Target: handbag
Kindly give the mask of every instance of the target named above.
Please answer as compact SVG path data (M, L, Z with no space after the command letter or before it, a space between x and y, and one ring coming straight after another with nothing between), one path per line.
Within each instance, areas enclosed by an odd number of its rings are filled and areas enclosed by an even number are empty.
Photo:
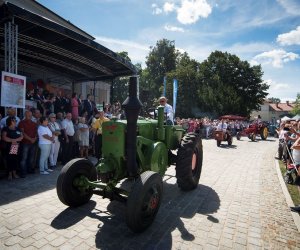
M10 155L17 155L18 153L19 148L19 144L11 144L11 146L9 152Z

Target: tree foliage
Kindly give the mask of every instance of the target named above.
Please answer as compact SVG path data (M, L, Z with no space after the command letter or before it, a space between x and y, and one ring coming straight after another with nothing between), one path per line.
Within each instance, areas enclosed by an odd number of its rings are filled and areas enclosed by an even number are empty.
M129 77L119 77L115 78L112 84L112 89L111 87L112 92L111 97L112 97L111 102L113 103L118 101L122 103L127 97L128 93L128 89ZM131 60L128 55L128 52L123 52L125 51L117 53L117 54L125 59L130 62L131 62ZM135 66L140 74L141 74L142 70L141 64L136 64Z
M146 58L147 71L150 77L147 79L148 83L141 83L147 85L148 85L150 91L149 96L150 99L156 98L161 95L161 93L163 86L163 79L166 74L170 72L176 68L176 61L177 53L175 49L175 45L173 41L170 41L166 39L162 39L157 42L155 47L151 47L149 55Z
M178 92L176 112L176 116L185 117L199 117L208 116L215 117L226 114L235 114L248 116L252 110L257 110L267 95L268 85L262 81L263 72L260 66L252 66L246 61L242 61L235 55L219 51L212 52L208 58L201 63L191 59L187 53L181 53L175 49L175 43L166 39L162 39L157 42L155 47L151 47L149 54L146 59L146 68L140 71L140 98L145 107L151 107L162 93L163 89L163 78L167 76L167 82L166 95L172 105L173 87L173 79L178 79ZM125 94L124 88L114 85L114 92L116 96ZM122 92L118 94L115 92Z
M294 115L300 115L300 93L297 93L296 102L295 100L295 105L292 110L291 113Z
M276 103L274 104L279 103L282 101L278 98L276 97L269 97L271 98L267 98L269 99L271 103Z

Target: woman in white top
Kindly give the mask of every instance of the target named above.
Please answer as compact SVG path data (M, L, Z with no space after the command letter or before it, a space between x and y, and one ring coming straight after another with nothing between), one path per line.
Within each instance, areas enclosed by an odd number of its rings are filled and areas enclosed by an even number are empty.
M89 137L89 127L86 123L86 119L85 117L81 117L79 120L78 128L79 134L79 141L80 157L84 158L82 157L88 158Z
M56 122L56 115L53 113L52 112L49 116L49 121L48 126L50 129L54 137L54 143L52 143L49 159L50 166L49 168L51 169L56 167L58 155L60 147L60 142L58 138L58 137L61 133L61 129L60 125Z
M39 142L38 140L40 151L40 161L39 159L40 174L45 174L43 175L50 174L48 173L54 170L48 169L48 159L50 154L52 143L56 142L55 141L54 136L53 136L51 131L48 126L48 119L45 117L41 117L40 120L40 124L38 128L38 132Z

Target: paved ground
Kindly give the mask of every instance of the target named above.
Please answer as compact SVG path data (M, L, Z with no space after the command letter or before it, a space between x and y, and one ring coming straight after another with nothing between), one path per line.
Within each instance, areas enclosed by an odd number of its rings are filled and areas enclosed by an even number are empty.
M272 138L266 141L251 142L245 137L240 141L235 140L232 147L223 146L218 148L214 140L203 140L204 154L203 170L198 188L192 192L184 193L177 188L174 167L169 168L164 183L164 195L163 202L156 219L152 226L144 234L133 234L127 227L124 221L125 206L120 203L94 196L88 204L76 209L69 209L60 202L57 197L55 187L58 170L48 176L32 175L25 179L15 180L11 182L0 179L0 249L131 249L300 249L300 234L295 224L279 183L274 160L277 145L277 141Z

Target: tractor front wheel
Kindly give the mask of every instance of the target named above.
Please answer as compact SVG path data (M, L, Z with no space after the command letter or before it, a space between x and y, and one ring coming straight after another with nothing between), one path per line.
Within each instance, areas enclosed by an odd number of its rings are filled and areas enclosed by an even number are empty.
M221 143L221 141L219 140L217 140L217 147L220 147Z
M139 233L143 231L152 224L155 218L160 206L162 198L163 187L162 178L158 173L151 171L146 171L141 174L134 184L128 198L127 203L126 222L129 228L134 232Z
M194 133L188 133L182 140L179 148L177 153L176 170L177 183L180 189L184 191L188 191L196 188L198 184L200 177L202 168L203 154L202 142L201 138L198 134Z
M241 139L241 135L240 132L237 132L236 136L237 140L240 140Z
M86 177L90 181L97 181L97 173L95 168L93 164L88 160L80 158L78 158L70 161L63 167L58 177L56 187L58 196L61 202L66 205L72 207L76 207L84 204L88 202L92 195L91 189L88 186L80 185L80 181L79 181L81 177Z

